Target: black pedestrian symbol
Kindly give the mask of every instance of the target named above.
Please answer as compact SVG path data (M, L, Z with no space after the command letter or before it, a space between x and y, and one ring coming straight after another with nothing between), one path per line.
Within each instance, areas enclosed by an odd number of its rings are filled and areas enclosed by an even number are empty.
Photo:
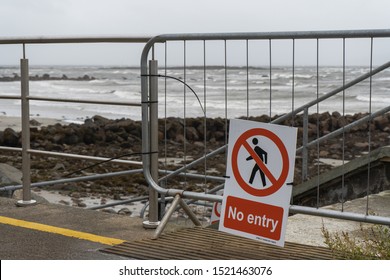
M257 145L258 143L258 139L253 137L252 142L255 145L254 150L263 163L267 164L267 152L265 151ZM252 184L254 180L256 173L259 171L261 178L263 186L264 188L266 185L266 180L264 172L263 172L260 167L256 162L253 168L249 181L250 184ZM253 158L254 157L250 156L246 158L247 162L249 160L253 160Z

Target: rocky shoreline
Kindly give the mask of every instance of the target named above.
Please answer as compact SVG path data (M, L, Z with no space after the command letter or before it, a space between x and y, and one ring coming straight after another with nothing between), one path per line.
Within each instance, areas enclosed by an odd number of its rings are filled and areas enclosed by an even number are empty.
M128 119L111 120L100 116L95 116L80 124L60 124L41 126L37 123L33 123L31 130L31 149L97 156L109 158L118 157L124 159L140 161L140 156L135 154L141 153L141 122ZM161 168L174 169L183 165L183 156L197 158L212 150L225 144L226 138L226 120L219 118L212 119L192 118L183 119L177 118L169 118L159 121L159 156L178 159L175 163L161 163ZM148 190L142 174L131 175L95 181L58 185L48 188L57 190L66 195L74 197L99 196L116 199L123 197L143 195L147 194ZM52 157L32 156L32 182L51 180L66 177L70 172L74 176L89 175L95 173L101 173L128 170L128 166L109 162L76 172L92 164L84 160L65 159ZM356 127L345 133L345 160L351 160L367 152L369 147L368 136L368 131L371 130L371 150L390 144L390 113L371 120L371 124L365 123ZM327 113L309 115L309 141L315 139L318 131L321 137L355 120L362 118L365 114L348 115L344 117L339 112ZM320 144L319 158L342 159L343 143L340 136ZM10 128L0 131L0 146L21 147L21 133ZM212 175L224 176L226 167L225 162L225 154L221 154L207 161L207 167L212 169ZM0 162L21 169L21 157L19 153L11 152L2 152L0 156ZM189 181L184 182L173 179L169 181L170 187L181 188L197 191L203 190L202 183ZM318 153L317 148L309 149L309 177L317 175L317 161ZM299 128L298 139L298 148L302 142L302 130L303 120L300 114L293 119L286 120L283 124L288 126L292 123ZM295 181L300 183L302 163L298 154L296 164ZM269 117L265 115L249 119L262 122L269 122ZM332 167L327 165L320 165L320 173ZM204 163L195 169L200 173L204 172ZM212 187L215 183L207 182L207 187ZM184 132L184 121L187 128ZM208 130L205 134L205 125Z
M73 77L69 77L64 74L60 77L53 77L46 73L40 76L39 75L29 76L29 80L32 81L40 81L55 80L84 81L88 81L95 80L96 78L92 76L86 75L74 78ZM13 76L4 76L0 77L0 82L9 82L20 81L21 77L17 73L13 73Z

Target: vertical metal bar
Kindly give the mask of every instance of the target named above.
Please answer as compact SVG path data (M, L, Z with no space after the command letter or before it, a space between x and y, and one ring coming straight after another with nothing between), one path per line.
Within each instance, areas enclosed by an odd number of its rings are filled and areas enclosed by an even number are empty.
M341 204L342 208L341 209L342 213L344 210L344 199L345 179L344 169L345 161L345 127L343 124L342 139L342 179ZM345 77L346 70L346 49L345 38L343 38L343 91L342 93L343 97L343 101L342 105L343 109L342 115L343 113L343 120L345 117L345 88L346 76Z
M168 144L167 135L167 74L168 76L167 69L167 42L165 42L164 45L164 76L165 74L164 81L164 156L165 170L165 174L164 176L168 174L167 171L168 166L167 157L167 142ZM160 194L159 213L159 220L163 219L162 218L165 214L166 202L165 198L165 194ZM167 179L166 179L162 181L161 182L162 186L167 189Z
M249 53L248 38L246 41L246 70L247 78L246 76L247 90L247 119L249 119Z
M370 159L371 157L371 136L372 132L371 128L372 120L372 75L370 75L369 84L369 112L368 131L368 155ZM366 211L366 215L368 215L369 207L370 184L371 163L371 160L369 160L368 163L367 185L367 190ZM370 46L370 73L372 73L373 67L373 37L371 37Z
M293 42L292 51L292 112L294 112L295 93L295 39L293 39L292 44ZM295 114L292 114L292 119L291 126L295 126L294 125Z
M31 171L30 173L31 165L31 161L30 154L28 151L30 148L30 137L29 114L29 68L28 59L25 58L25 47L23 44L23 56L24 58L20 60L21 74L21 106L22 128L22 185L23 183L22 199L17 202L17 206L27 206L36 204L36 201L31 199L31 191L30 187L31 183Z
M225 73L225 146L228 142L228 132L227 134L228 128L228 109L227 111L228 105L228 97L227 78L227 42L228 41L224 40L224 55ZM227 152L226 155L227 157Z
M272 120L272 42L270 38L269 40L269 117L270 123Z
M207 152L207 86L206 67L206 42L204 39L203 44L203 54L204 62L203 60L204 66L204 70L203 68L204 75L203 80L204 78L204 128L203 132L204 136L204 186L205 192L206 194L207 186L207 156L206 158Z
M317 43L316 48L317 46L316 59L316 91L317 101L319 98L319 54L320 48L319 44L319 40L317 37ZM319 208L319 202L320 196L319 198L320 188L319 183L320 167L320 163L319 159L320 151L319 142L317 142L317 208ZM316 106L317 114L317 139L321 138L320 137L320 132L319 113L319 104L318 102Z
M308 151L307 147L308 141L308 110L307 106L304 110L303 121L303 134L302 138L303 143L302 144L303 148L302 153L302 182L306 180L308 176Z
M187 89L186 84L187 77L186 76L186 63L186 57L187 53L186 42L184 39L183 44L184 52L183 61L183 65L184 69L183 78L184 83L183 87L184 95L184 103L183 122L183 136L184 142L183 140L184 166L186 167L187 165L187 143L186 130L187 132L186 123L186 103L187 99L186 92ZM186 178L187 168L186 169L185 167L184 174L185 172L184 181L185 186L187 183L187 176Z
M150 73L149 82L150 86L149 89L149 93L150 119L149 117L150 125L150 159L150 169L152 178L156 183L158 180L158 79L156 75L158 74L158 60L149 60L149 75ZM149 220L144 222L143 224L145 228L155 228L159 225L158 216L158 193L149 185Z
M164 97L165 101L164 106L164 143L165 163L165 169L167 172L167 164L168 166L167 157L167 152L168 154L167 147L168 140L167 133L167 74L168 76L167 69L167 42L165 42L164 47L165 45L165 50L164 61L165 59L164 73L165 77L164 78ZM167 173L164 174L167 175Z

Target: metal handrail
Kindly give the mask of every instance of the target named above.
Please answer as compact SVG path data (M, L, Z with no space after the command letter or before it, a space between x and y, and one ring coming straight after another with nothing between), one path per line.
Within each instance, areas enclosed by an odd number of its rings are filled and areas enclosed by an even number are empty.
M30 96L25 99L36 101L58 102L71 103L92 104L106 105L123 106L131 106L140 107L141 105L140 103L128 102L103 101L99 100L92 100L72 99L54 98L44 97L34 96ZM19 100L22 98L19 96L13 95L10 95L6 96L0 96L0 99L6 99Z
M152 36L92 36L88 37L84 36L76 37L78 36L66 37L46 37L42 36L40 37L0 37L0 44L53 44L81 43L145 43L149 41Z
M0 150L22 152L22 162L23 186L10 186L13 188L23 188L23 200L17 202L21 206L33 204L35 202L31 199L30 186L51 185L59 183L63 180L71 181L74 180L78 181L102 178L106 176L110 177L123 174L121 173L100 174L76 178L55 180L47 182L43 182L31 184L30 179L30 154L36 154L60 157L66 157L93 160L96 161L104 161L108 159L103 158L44 151L39 151L30 149L29 130L29 101L64 102L92 104L98 104L124 106L141 106L141 103L92 100L87 100L67 99L33 96L29 96L29 87L28 60L26 59L25 46L31 44L48 44L89 43L140 43L144 44L152 37L148 36L94 36L84 37L0 37L0 45L23 45L23 59L21 59L21 96L12 95L0 96L0 99L22 100L22 148L13 148L0 146ZM140 162L126 160L114 159L113 162L138 166L143 164ZM131 169L128 174L135 173Z

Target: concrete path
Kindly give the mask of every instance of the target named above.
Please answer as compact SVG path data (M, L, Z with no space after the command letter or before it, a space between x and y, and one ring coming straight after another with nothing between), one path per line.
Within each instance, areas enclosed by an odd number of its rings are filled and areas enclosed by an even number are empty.
M42 202L35 206L23 207L15 207L16 200L0 197L0 259L71 259L75 260L90 259L122 259L122 257L103 253L98 250L126 241L131 241L149 238L153 235L154 230L145 230L142 225L142 220L138 218L67 206L58 205ZM317 246L325 246L321 229L323 225L329 232L338 232L345 231L353 235L358 235L360 230L360 223L347 221L303 215L295 215L290 217L287 226L286 241ZM369 212L390 217L390 191L385 191L379 194L369 196ZM344 211L365 213L367 199L363 198L344 203ZM175 231L180 228L192 227L192 222L179 225L171 221L165 232ZM334 209L341 210L341 205L337 204L327 207Z

